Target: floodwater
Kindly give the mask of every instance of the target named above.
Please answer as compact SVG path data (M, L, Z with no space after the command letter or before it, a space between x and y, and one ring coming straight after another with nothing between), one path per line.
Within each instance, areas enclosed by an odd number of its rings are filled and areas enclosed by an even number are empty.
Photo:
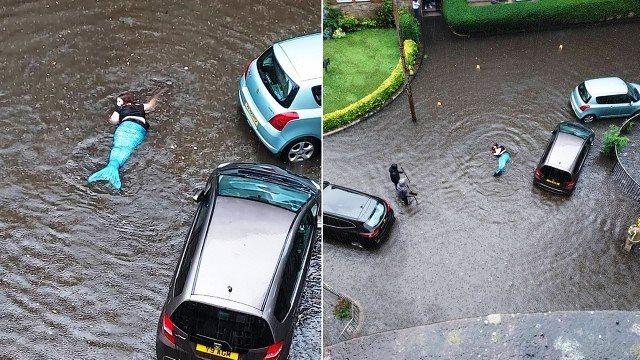
M640 214L638 204L627 200L611 178L612 161L599 154L603 132L618 119L595 123L596 140L573 195L566 199L532 187L533 171L557 122L576 118L568 105L570 91L584 79L615 75L634 82L640 82L640 49L636 44L640 23L596 26L461 39L451 34L441 20L430 18L427 27L427 58L412 84L419 121L412 125L404 95L373 117L341 133L325 138L324 180L345 185L390 199L395 205L398 219L389 239L378 251L371 252L333 242L324 246L324 280L337 290L347 293L362 304L365 334L493 313L540 312L555 310L639 310L640 289L635 278L640 271L640 254L629 255L622 250L626 229ZM406 170L419 201L405 209L396 199L387 169L395 161ZM493 142L503 142L512 154L512 162L500 178L491 177L497 161L489 153Z
M172 4L161 1L130 2L106 1L4 1L0 8L0 30L2 34L0 85L0 295L0 359L155 359L155 332L160 310L196 206L187 197L205 182L208 175L219 163L235 161L266 162L289 166L270 155L236 111L237 78L249 62L276 40L319 30L320 14L317 0L278 0L269 2L205 1ZM103 184L87 186L87 176L104 166L110 149L113 127L106 122L118 93L130 89L144 99L163 86L169 88L161 97L158 111L149 116L152 130L121 172L123 189L118 192ZM292 353L294 359L317 359L320 349L320 266L318 246L310 273ZM318 180L320 160L288 168Z

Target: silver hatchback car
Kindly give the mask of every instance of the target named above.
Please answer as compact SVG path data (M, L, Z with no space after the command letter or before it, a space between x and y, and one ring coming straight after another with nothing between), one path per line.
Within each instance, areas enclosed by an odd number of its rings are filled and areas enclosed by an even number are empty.
M585 122L590 122L600 118L624 117L632 115L640 111L640 85L632 83L628 83L617 77L609 77L590 80L585 81L576 87L572 93L570 101L573 110L578 118Z
M319 186L311 180L301 177L275 166L262 164L223 164L213 172L205 188L194 197L199 206L177 267L159 320L156 341L157 359L164 360L228 359L235 360L286 360L288 354L297 317L297 312L313 247L316 240Z

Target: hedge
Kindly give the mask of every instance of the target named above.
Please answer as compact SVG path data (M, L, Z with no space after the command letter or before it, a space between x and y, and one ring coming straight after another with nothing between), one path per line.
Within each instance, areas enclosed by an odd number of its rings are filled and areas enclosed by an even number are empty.
M491 31L510 31L591 22L635 17L640 11L640 0L543 0L520 2L504 4L492 4L484 6L470 6L466 0L443 0L443 11L445 20L453 31L464 33Z
M375 90L363 98L342 109L331 112L323 116L323 127L324 133L346 125L374 110L386 103L403 83L404 79L402 64L400 59L397 66L393 70L388 78ZM413 74L413 70L419 50L417 43L412 40L404 40L404 51L410 73Z

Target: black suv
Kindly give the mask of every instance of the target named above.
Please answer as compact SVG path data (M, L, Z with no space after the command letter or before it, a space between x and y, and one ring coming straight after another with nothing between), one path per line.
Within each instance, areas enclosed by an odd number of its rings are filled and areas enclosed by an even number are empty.
M156 351L158 360L230 359L235 360L286 360L289 351L299 303L316 236L319 207L319 186L310 180L271 165L253 164L223 164L212 173L205 188L194 197L199 204L159 319L156 340Z
M566 122L561 122L555 129L544 153L539 163L534 172L534 184L541 188L555 193L569 195L574 191L580 172L584 164L593 142L595 136L592 130L576 123Z
M324 182L322 195L323 201L323 235L346 242L358 242L365 248L369 249L378 247L389 232L395 220L393 209L386 200L351 189Z

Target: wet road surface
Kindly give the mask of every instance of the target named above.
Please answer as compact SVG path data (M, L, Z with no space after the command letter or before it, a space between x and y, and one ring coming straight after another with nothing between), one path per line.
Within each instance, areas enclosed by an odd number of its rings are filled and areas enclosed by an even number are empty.
M0 28L2 35L0 86L0 258L0 359L90 359L155 359L155 332L160 309L196 208L187 196L206 181L207 176L219 163L234 161L266 162L285 165L266 150L236 111L237 78L250 60L261 54L273 41L318 30L320 22L318 2L310 0L278 0L267 3L223 1L168 5L160 1L143 2L5 1L0 7ZM165 85L169 89L161 98L158 111L148 116L152 130L121 171L123 189L118 193L104 184L87 186L87 176L106 165L113 129L107 122L117 94L129 89L144 99ZM302 308L301 326L296 330L292 358L315 359L320 349L320 260L316 253ZM289 168L295 172L319 179L319 160Z
M389 241L374 253L329 241L324 248L324 279L338 291L348 294L361 303L365 321L362 334L372 333L494 313L539 312L557 310L638 310L639 289L634 278L640 271L639 254L627 255L622 249L626 227L638 216L639 204L626 200L609 175L614 162L599 155L603 131L620 119L592 124L597 137L573 196L565 199L539 190L532 185L533 171L556 124L575 117L568 105L570 90L587 78L617 75L634 82L640 81L640 49L636 46L639 23L589 27L474 38L458 38L451 34L441 20L429 18L427 58L412 84L419 124L411 124L405 96L400 97L377 115L341 133L325 138L324 180L345 185L392 200L398 217ZM387 169L392 161L401 164L408 173L413 189L419 193L419 203L404 209L396 199ZM500 179L491 176L497 162L489 153L493 142L503 142L512 153L512 162Z

